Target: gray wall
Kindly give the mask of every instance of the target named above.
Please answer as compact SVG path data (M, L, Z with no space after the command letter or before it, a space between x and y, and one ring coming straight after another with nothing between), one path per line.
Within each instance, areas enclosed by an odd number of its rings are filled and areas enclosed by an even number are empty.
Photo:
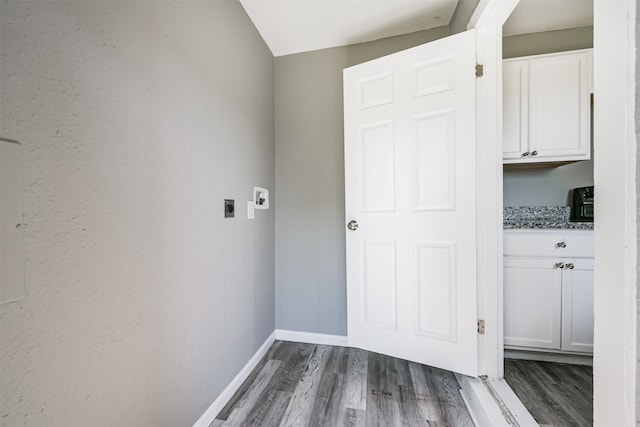
M570 201L570 189L577 187L593 185L593 159L552 168L518 169L504 169L504 206L523 206L568 205ZM574 29L522 35L507 37L503 38L503 56L507 58L587 48L593 47L593 27L583 27Z
M274 189L273 57L237 1L208 2L1 2L1 136L21 141L23 150L26 274L27 298L0 307L1 424L5 426L185 426L193 424L274 330L274 210L256 212L255 221L246 220L246 203L255 184ZM236 198L238 217L223 219L223 198Z
M450 32L452 34L456 34L461 32L466 31L468 23L480 0L459 0L455 11L449 24Z
M511 36L503 38L503 57L508 58L573 50L589 48L593 48L593 26L570 29L527 34Z
M362 44L279 57L275 58L276 80L275 86L276 146L276 184L278 195L276 218L276 328L342 335L346 335L346 302L344 198L343 117L342 72L343 68L449 35L447 26L435 29Z

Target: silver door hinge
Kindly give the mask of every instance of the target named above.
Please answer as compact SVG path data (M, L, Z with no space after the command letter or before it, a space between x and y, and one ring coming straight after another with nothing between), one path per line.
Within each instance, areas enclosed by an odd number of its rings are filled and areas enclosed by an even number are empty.
M483 65L481 64L476 64L475 69L476 77L482 77L483 75Z
M484 335L485 333L485 320L478 320L477 323L477 331L479 335Z

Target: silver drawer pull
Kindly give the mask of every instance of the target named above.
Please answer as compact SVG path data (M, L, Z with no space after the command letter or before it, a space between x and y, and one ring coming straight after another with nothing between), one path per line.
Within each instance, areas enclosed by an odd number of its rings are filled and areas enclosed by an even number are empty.
M538 152L535 150L531 152L532 157L533 156L537 156Z
M569 269L574 269L574 267L575 267L573 263L569 263L564 266Z
M557 244L556 242L556 247L559 248L566 248L566 242L558 242Z
M524 152L523 154L522 152L522 157L526 157L530 155L530 153L528 152Z
M554 268L558 268L562 269L565 268L565 264L562 262L557 262L559 263L555 263Z

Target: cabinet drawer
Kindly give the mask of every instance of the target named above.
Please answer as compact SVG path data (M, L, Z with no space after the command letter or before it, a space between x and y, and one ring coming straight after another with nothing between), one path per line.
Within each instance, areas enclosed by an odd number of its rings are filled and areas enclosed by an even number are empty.
M542 230L533 232L531 231L509 230L504 232L504 256L529 256L552 257L594 257L594 247L593 232L584 230L576 231L571 230L553 231Z

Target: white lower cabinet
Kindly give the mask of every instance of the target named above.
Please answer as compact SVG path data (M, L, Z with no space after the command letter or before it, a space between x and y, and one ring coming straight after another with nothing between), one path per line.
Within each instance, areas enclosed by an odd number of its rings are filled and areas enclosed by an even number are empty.
M593 255L589 258L583 257L590 252L586 248L593 247L592 232L564 232L556 235L552 232L523 232L519 231L505 231L504 286L504 343L506 347L533 350L580 353L593 353ZM524 253L520 253L514 248L523 248ZM582 243L572 247L570 242ZM515 254L507 252L513 247ZM571 257L577 253L581 257ZM523 241L528 243L522 246Z

